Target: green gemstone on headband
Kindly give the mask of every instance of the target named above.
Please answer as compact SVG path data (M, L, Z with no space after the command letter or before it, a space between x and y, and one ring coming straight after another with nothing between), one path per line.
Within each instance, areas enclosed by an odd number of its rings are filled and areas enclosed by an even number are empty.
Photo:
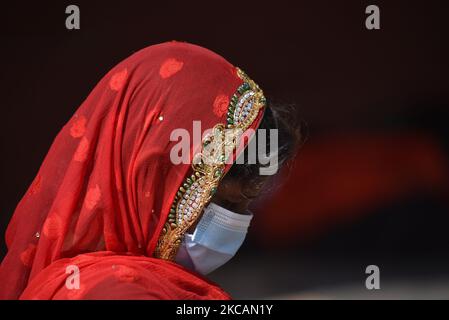
M211 193L212 195L216 193L217 189L216 187L212 187L211 189Z
M192 180L189 178L186 179L187 184L191 185L192 184Z
M177 193L177 197L181 198L183 196L181 192L179 190Z
M195 175L191 175L191 179L194 183L196 180L196 179Z
M215 174L215 177L220 177L222 175L223 171L222 169L217 169L214 174Z
M241 95L246 91L251 88L250 87L247 83L244 83L243 85L238 88L238 93Z
M174 209L170 209L170 213L173 214L177 213L176 212Z
M228 118L227 120L228 124L234 124L234 122L232 118Z
M185 183L184 182L183 186L186 190L187 189L189 188L189 184Z

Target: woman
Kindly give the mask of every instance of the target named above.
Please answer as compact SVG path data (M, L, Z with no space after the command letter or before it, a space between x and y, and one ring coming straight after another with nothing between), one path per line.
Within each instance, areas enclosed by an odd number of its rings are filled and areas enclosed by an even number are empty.
M229 295L200 275L208 273L231 258L242 243L252 216L245 211L252 195L245 195L245 185L230 177L215 196L219 183L231 167L220 139L226 129L243 132L259 127L266 107L264 95L257 85L242 72L217 55L200 47L184 43L171 42L145 48L118 64L98 84L57 136L35 179L16 209L6 233L8 252L0 268L0 299L230 299ZM197 143L190 146L190 156L194 163L173 164L170 154L176 142L169 138L174 130L181 128L191 131L193 120L200 120L202 128L213 128L213 132ZM241 152L236 139L226 143L233 156ZM274 122L273 112L265 123ZM205 161L211 157L216 161Z

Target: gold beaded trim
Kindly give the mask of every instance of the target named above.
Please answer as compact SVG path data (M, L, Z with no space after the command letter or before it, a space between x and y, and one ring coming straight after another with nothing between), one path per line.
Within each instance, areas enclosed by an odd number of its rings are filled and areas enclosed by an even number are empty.
M228 108L226 125L220 123L215 126L210 134L206 135L202 142L202 151L194 156L192 165L193 173L187 177L178 191L173 202L166 222L163 228L154 253L155 257L168 260L174 260L184 234L195 222L216 191L219 183L223 176L227 158L234 152L238 145L241 134L248 129L256 118L259 112L266 104L266 100L260 87L246 75L241 69L237 68L237 74L243 81L231 99Z

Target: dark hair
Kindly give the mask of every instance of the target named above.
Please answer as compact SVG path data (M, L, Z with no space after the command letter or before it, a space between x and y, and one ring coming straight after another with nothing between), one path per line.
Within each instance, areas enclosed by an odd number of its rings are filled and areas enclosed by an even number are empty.
M299 148L303 143L305 139L305 127L304 122L300 119L298 110L294 104L271 102L269 101L258 129L266 129L267 135L266 153L270 150L270 141L268 133L270 129L278 129L278 167L279 169L287 162L295 156ZM248 148L239 156L244 156L244 164L239 164L235 163L230 169L225 178L230 179L244 179L247 181L260 177L260 168L264 166L257 159L257 163L248 163ZM253 138L257 139L257 135Z

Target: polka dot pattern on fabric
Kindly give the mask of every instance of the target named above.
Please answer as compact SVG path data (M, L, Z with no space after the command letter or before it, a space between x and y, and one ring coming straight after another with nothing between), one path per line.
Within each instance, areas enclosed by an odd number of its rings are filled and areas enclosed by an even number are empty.
M58 238L62 233L62 225L61 218L57 215L53 213L49 215L49 216L46 220L43 227L43 233L45 237L51 240L54 240Z
M20 259L24 266L30 267L32 265L36 251L36 245L34 244L29 244L27 248L20 254Z
M87 209L92 210L98 203L101 197L101 191L98 185L94 185L96 186L90 188L87 193L85 199L84 203Z
M74 138L79 138L83 136L85 134L86 128L87 119L83 116L80 116L75 118L70 129L70 135Z
M128 74L128 72L126 68L114 74L111 78L109 82L109 87L110 85L111 90L115 91L119 91L123 86L127 78Z
M164 79L168 78L179 72L183 67L184 63L183 62L173 58L168 58L170 59L165 60L161 66L159 72L160 76Z
M74 155L74 160L78 162L82 162L86 160L89 148L89 142L87 138L85 137L83 137L80 142L76 151Z
M125 282L129 282L129 283L137 281L139 279L139 275L137 271L132 268L123 265L119 265L114 267L114 276L121 281Z
M229 104L229 99L226 95L222 94L221 94L216 97L214 102L213 105L213 113L219 117L223 117L222 116L227 113L228 108Z

